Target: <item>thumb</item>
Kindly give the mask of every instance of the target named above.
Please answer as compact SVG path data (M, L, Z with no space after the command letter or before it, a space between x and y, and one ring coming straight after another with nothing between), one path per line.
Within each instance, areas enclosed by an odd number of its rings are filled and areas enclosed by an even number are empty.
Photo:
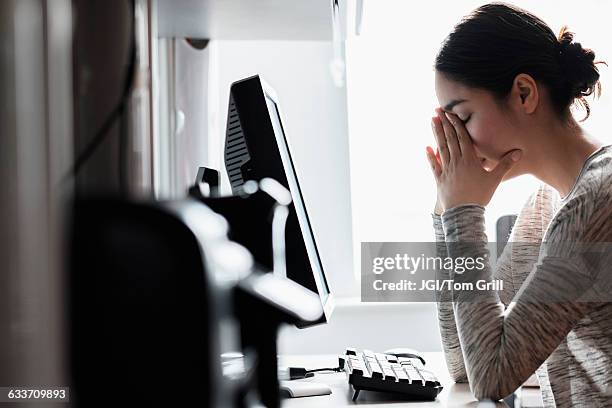
M522 152L519 148L509 152L503 157L495 168L491 172L492 176L501 181L507 172L522 158Z

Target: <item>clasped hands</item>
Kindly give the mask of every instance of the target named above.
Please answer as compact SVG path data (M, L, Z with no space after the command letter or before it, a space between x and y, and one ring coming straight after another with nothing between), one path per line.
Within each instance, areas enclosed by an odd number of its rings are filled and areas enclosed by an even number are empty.
M518 149L508 152L501 158L496 167L489 171L484 168L476 153L470 136L463 122L454 114L438 108L431 124L433 132L437 145L436 153L431 146L427 146L426 152L437 186L437 199L435 213L440 214L445 210L464 204L475 204L486 206L490 201L494 193L505 175L520 159L522 155L522 151Z

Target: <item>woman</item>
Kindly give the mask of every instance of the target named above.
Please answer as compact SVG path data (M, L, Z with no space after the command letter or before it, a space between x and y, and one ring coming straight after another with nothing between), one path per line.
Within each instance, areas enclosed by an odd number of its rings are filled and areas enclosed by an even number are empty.
M458 382L468 380L475 397L501 399L510 394L538 370L545 406L612 406L612 304L605 290L610 289L610 251L589 251L595 243L612 242L612 149L586 133L572 117L569 107L577 101L586 107L586 117L590 113L585 97L599 90L599 75L593 52L573 41L573 34L563 29L558 38L544 22L528 12L509 5L497 3L482 6L460 21L443 43L435 62L437 98L441 106L431 120L438 151L427 147L427 156L437 184L437 201L433 219L440 256L487 256L484 211L500 182L522 174L532 174L544 183L525 205L516 222L510 240L515 244L506 248L493 272L488 264L482 271L459 274L448 272L455 281L498 278L504 280L503 291L482 293L476 302L466 290L445 293L438 307L443 344L451 377Z

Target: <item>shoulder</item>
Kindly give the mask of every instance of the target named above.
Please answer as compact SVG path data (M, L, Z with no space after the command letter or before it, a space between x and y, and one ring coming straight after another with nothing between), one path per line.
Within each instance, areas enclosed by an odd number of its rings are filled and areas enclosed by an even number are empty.
M570 198L573 201L595 200L612 195L612 145L604 148L603 152L589 162L588 166L584 170L580 179L577 183L574 192Z
M538 226L542 229L545 229L550 222L554 214L560 205L560 198L556 190L544 183L541 183L535 191L533 191L524 204L519 214L517 222L527 223L530 227Z
M549 230L551 234L559 235L572 239L603 241L612 239L612 146L589 163L588 167L584 170L576 185L574 192L562 204L551 223Z
M558 192L556 190L545 183L541 183L538 187L530 196L524 206L524 209L537 210L544 211L548 210L553 209L559 205L560 199Z

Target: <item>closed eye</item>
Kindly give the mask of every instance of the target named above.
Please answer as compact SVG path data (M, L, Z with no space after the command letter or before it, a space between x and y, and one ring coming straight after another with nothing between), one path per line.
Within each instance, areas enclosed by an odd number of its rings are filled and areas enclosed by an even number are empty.
M470 114L466 119L462 119L462 122L465 124L470 120L471 116Z

